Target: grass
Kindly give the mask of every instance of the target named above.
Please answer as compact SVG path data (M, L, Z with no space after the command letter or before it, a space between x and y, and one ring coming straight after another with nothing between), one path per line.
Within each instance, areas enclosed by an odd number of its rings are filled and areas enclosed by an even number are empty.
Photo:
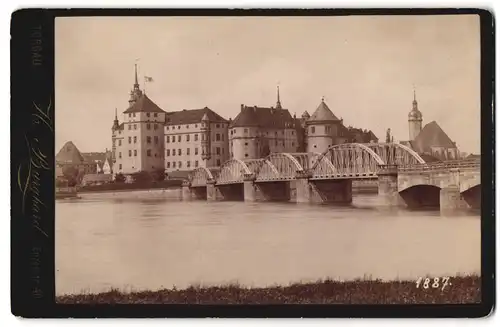
M450 304L479 303L481 299L481 280L479 276L472 275L468 276L450 277L451 286L444 288L416 288L416 281L387 281L367 279L360 279L349 281L336 281L328 279L310 283L295 283L288 286L271 286L263 288L247 288L236 283L220 286L203 287L199 285L193 285L188 288L179 290L175 288L152 291L142 291L124 292L117 289L95 294L89 293L57 296L56 301L63 304Z

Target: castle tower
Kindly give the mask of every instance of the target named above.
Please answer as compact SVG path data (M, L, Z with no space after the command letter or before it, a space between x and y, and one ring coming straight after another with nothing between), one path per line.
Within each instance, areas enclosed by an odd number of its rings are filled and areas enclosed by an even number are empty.
M111 156L112 162L115 162L116 144L117 140L116 139L119 128L120 128L118 119L117 114L117 108L115 108L115 118L113 122L112 129L112 154Z
M422 129L422 113L419 111L417 102L416 97L416 93L414 89L414 97L412 105L412 109L409 113L408 115L409 131L409 140L412 141L417 137Z
M133 86L133 88L130 93L129 106L130 107L135 104L136 101L141 97L143 92L141 90L138 81L137 68L137 64L135 64L135 82Z
M208 160L211 158L210 143L210 124L209 119L207 114L205 113L202 118L200 132L201 130L201 140L202 156L202 160Z
M277 86L277 96L276 109L282 109L282 108L280 100L279 86Z
M326 104L323 97L321 102L316 110L306 122L306 136L307 152L318 152L323 153L331 145L335 144L336 138L338 136L340 121L333 113ZM304 118L307 115L303 115Z

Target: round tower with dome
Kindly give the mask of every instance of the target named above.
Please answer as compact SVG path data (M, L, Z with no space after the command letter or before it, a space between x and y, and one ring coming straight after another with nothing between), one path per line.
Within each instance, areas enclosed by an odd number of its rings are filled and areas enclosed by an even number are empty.
M414 97L412 105L412 109L409 113L408 115L409 131L409 140L412 141L418 136L422 129L422 114L419 110L418 108L418 104L416 98L416 93L414 89Z

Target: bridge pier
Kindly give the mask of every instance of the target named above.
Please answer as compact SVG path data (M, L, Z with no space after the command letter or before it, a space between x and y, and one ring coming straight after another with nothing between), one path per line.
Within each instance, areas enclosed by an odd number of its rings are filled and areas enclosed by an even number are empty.
M187 181L183 181L182 184L182 191L181 195L182 197L182 201L191 201L192 199L192 191L190 187L191 186L189 182Z
M246 202L256 202L257 200L257 192L255 182L255 176L251 175L245 175L244 178L243 186L244 200Z
M298 203L311 203L311 186L309 182L310 174L308 174L304 172L301 172L296 175L295 183L294 188L295 186L295 202Z
M443 187L440 191L440 211L444 212L449 211L465 209L469 208L469 206L461 194L458 186L454 185L449 185L451 186Z
M224 198L219 188L215 185L217 181L213 180L209 180L211 181L207 181L206 190L207 196L207 200L210 201L219 201L224 200Z
M405 202L401 196L398 190L398 175L397 166L388 166L380 169L378 173L378 194L379 200L382 205L391 207L404 206Z
M352 180L348 179L340 179L336 180L309 180L310 190L310 203L327 204L339 204L346 205L352 203Z

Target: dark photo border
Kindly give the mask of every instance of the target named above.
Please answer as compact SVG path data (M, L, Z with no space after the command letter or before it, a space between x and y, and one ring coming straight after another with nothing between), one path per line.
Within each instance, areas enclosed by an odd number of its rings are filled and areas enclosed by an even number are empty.
M23 9L12 13L11 30L11 289L12 313L17 316L30 317L277 317L480 317L491 314L495 301L495 223L494 200L495 189L494 178L495 161L494 150L494 71L495 67L494 20L491 12L480 9L271 9L234 10L221 9ZM54 225L55 205L54 166L55 156L54 83L54 25L56 17L81 16L336 16L359 15L452 15L479 15L481 36L481 174L482 191L481 232L481 260L482 302L478 304L446 305L64 305L55 303Z

